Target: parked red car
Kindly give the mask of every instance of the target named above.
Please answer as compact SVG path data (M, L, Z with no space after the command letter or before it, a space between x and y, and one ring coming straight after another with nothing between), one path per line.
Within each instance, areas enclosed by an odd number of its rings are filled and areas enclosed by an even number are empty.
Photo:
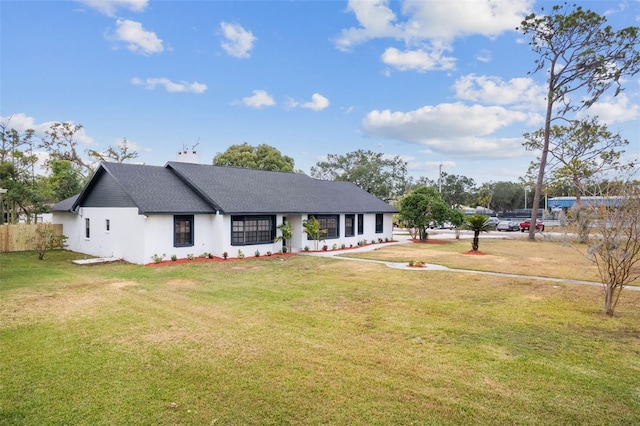
M531 222L531 219L525 219L524 221L519 224L519 225L521 232L529 231ZM536 225L536 230L541 232L544 231L545 226L544 225L542 221L538 219Z

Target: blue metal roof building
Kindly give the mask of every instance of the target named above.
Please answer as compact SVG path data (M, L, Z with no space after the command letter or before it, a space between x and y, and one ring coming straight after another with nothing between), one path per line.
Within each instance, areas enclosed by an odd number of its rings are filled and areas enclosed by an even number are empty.
M603 204L608 207L616 206L619 205L621 197L585 196L580 198L582 205L596 205ZM568 196L563 197L554 197L547 200L547 208L552 210L561 209L569 209L576 203L576 197Z

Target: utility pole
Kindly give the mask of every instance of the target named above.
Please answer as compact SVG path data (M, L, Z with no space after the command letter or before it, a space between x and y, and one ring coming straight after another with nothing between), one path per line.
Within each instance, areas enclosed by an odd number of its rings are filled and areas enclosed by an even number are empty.
M438 178L439 192L441 195L442 191L442 168L443 164L440 164L439 167L439 180Z

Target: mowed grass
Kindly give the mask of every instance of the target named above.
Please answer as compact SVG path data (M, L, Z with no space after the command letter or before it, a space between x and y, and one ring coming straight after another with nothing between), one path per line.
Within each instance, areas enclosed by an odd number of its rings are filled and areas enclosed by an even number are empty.
M294 424L384 425L395 424L640 424L640 292L625 291L613 319L601 314L601 290L596 287L452 272L394 270L378 264L300 256L283 259L265 258L223 263L196 263L153 268L124 264L77 266L70 263L78 254L62 251L48 253L45 261L39 262L33 253L1 254L0 264L0 424L23 425L72 424L271 425ZM422 244L409 258L421 253L427 258L436 247ZM513 243L498 240L492 255L500 265L498 247ZM487 241L481 241L481 251L492 252Z
M481 234L479 248L480 255L469 254L471 247L470 236L460 239L437 240L437 234L425 243L414 243L391 246L379 245L380 249L359 253L344 252L344 257L350 257L397 262L407 262L411 260L420 260L426 263L432 263L456 269L466 269L479 271L507 273L600 282L598 271L594 263L589 260L586 254L587 245L571 245L561 242L545 241L540 237L535 241L529 241L524 235L520 238L498 239L482 238L486 234Z

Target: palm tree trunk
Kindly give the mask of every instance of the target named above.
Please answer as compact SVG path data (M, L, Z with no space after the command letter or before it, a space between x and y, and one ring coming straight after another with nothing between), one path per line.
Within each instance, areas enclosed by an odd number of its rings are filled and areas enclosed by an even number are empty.
M472 245L472 251L478 251L479 245L479 232L475 230Z

